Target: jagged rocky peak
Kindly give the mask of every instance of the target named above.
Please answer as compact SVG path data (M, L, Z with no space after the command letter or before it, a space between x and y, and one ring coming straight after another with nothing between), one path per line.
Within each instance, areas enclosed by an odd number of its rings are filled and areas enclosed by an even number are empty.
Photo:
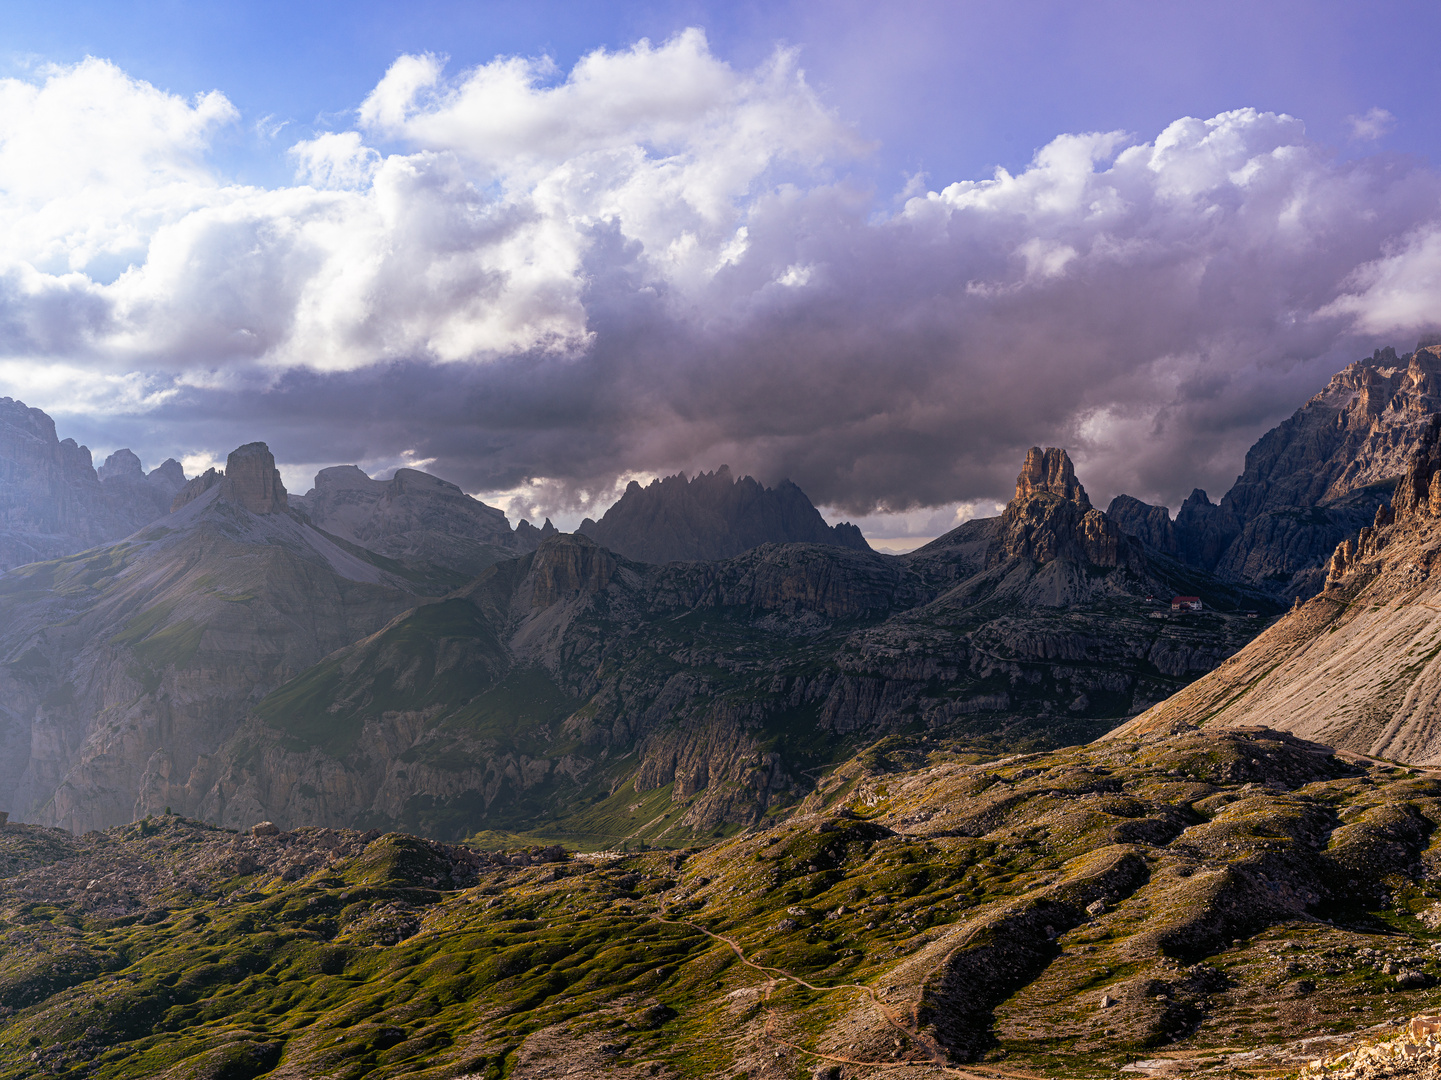
M1028 452L1017 481L1015 500L1026 500L1042 494L1050 494L1077 504L1084 510L1091 510L1091 504L1083 487L1075 477L1073 465L1065 449L1032 447Z
M280 512L287 508L287 494L270 450L264 442L253 442L240 447L229 454L221 487L221 497L254 514L268 514Z
M221 482L224 474L212 467L188 481L174 496L171 506L171 513L176 512Z
M598 522L586 518L577 531L629 559L652 563L717 560L731 557L766 543L814 543L870 550L858 528L848 523L831 527L799 487L787 479L770 489L749 476L736 479L727 465L691 478L682 473L656 480L644 487L632 480L623 495Z
M164 515L176 491L185 484L182 469L172 462L178 482L143 476L138 458L129 450L117 451L96 474L90 450L70 439L59 440L53 420L42 411L10 398L0 398L0 572L30 562L55 558L125 536Z
M169 500L185 486L187 481L181 464L172 457L148 473L144 472L141 460L130 448L122 448L110 454L96 472L98 478L102 483L114 489L134 491L137 486L150 490L149 499ZM166 505L162 500L156 511L163 514Z
M515 528L515 539L516 547L521 550L535 550L543 542L551 537L558 535L558 531L548 516L539 530L526 519L521 519Z
M129 448L123 448L111 453L97 470L97 476L103 482L111 480L122 480L140 482L145 478L140 459Z
M1016 559L1025 559L1043 565L1059 558L1104 567L1141 564L1142 557L1138 548L1107 515L1093 508L1064 449L1032 447L1027 455L1017 480L1016 495L1003 512L997 536L987 561L992 565Z
M1115 497L1105 513L1126 533L1139 539L1149 547L1172 556L1177 555L1177 540L1175 526L1171 519L1168 506L1148 504L1131 496L1122 494Z

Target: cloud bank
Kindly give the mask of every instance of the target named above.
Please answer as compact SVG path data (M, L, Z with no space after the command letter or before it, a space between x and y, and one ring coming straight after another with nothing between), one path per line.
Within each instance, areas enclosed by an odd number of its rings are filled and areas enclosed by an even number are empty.
M730 466L769 482L790 476L819 502L855 515L949 508L1006 497L1024 449L1034 443L1068 445L1095 499L1123 491L1174 505L1196 484L1220 494L1239 469L1245 447L1351 358L1441 324L1441 177L1421 163L1380 156L1343 160L1308 139L1300 119L1248 109L1176 121L1157 134L1065 133L1040 149L1022 172L913 188L904 199L860 189L846 178L871 144L823 102L786 49L751 71L727 65L694 29L665 42L591 53L566 73L544 60L506 58L452 75L435 55L400 57L355 111L353 126L292 145L295 184L272 190L234 184L208 164L212 141L241 117L219 91L182 101L94 58L0 87L0 390L65 417L63 427L100 445L197 458L261 437L291 466L418 461L475 492L507 492L541 512L592 510L628 475Z

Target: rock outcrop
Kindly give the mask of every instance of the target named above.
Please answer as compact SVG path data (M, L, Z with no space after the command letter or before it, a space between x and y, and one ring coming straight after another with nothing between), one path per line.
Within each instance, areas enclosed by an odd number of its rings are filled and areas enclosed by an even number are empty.
M1043 564L1059 559L1102 567L1128 566L1140 572L1144 565L1143 553L1110 518L1092 506L1082 485L1076 480L1072 463L1064 449L1032 447L1018 477L1015 495L1001 516L997 537L989 557L992 566L1017 558Z
M252 514L263 515L278 513L288 508L287 495L273 456L264 442L253 442L240 447L230 453L221 483L221 498L234 503Z
M220 484L223 479L224 473L213 468L208 468L204 473L193 478L175 494L170 509L172 513L181 509L214 487Z
M313 488L303 496L290 499L318 528L393 558L425 560L471 577L498 561L536 548L540 538L529 535L540 532L524 522L513 532L504 513L464 493L458 486L419 470L402 468L388 481L376 481L354 465L327 468L316 475Z
M43 412L9 398L0 398L0 572L28 562L59 557L125 536L164 515L173 495L186 482L180 465L172 459L146 476L138 458L128 448L114 452L97 472L88 448L57 437L54 422Z
M1224 578L1266 588L1280 596L1308 598L1323 587L1330 557L1339 543L1369 524L1398 481L1431 416L1441 409L1441 346L1423 343L1412 353L1400 357L1389 347L1346 367L1295 414L1262 437L1247 453L1244 471L1217 505L1198 489L1186 500L1172 525L1178 557L1190 565L1213 571ZM1166 532L1151 512L1161 509L1130 499L1124 518L1156 536Z
M650 563L716 560L733 556L765 543L818 543L860 550L870 550L859 530L848 522L830 527L799 487L787 480L769 489L748 476L735 480L726 465L711 473L701 473L689 481L683 473L657 480L643 488L633 480L622 496L598 522L586 518L577 531L627 558Z
M1215 671L1126 725L1119 733L1263 724L1360 753L1416 764L1441 765L1441 668L1437 644L1441 637L1441 416L1433 416L1422 428L1419 445L1396 488L1393 504L1379 506L1371 523L1340 543L1329 558L1324 590L1288 614Z

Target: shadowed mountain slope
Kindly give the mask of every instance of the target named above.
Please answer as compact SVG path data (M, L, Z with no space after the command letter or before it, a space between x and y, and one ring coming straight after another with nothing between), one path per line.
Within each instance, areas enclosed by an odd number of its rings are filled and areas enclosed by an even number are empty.
M458 576L388 560L318 531L290 510L270 452L259 442L236 450L219 480L197 480L178 510L115 545L14 569L0 579L0 803L15 816L78 830L125 822L166 805L204 756L217 750L264 693L416 604L419 594L454 587Z
M765 543L817 543L866 551L870 549L857 527L846 523L830 527L800 489L788 480L768 489L748 476L734 480L727 465L711 473L702 473L689 480L682 473L654 481L643 489L635 480L598 523L587 518L576 531L631 560L653 563L718 560L734 556Z
M811 786L806 776L887 731L927 731L978 739L997 746L1052 745L1088 739L1215 666L1260 626L1234 609L1250 598L1161 556L1155 563L1088 501L1063 450L1032 450L1005 516L967 525L901 559L821 544L766 544L728 560L657 565L628 561L583 536L556 536L525 557L491 567L469 585L331 656L266 697L234 740L173 801L213 820L397 827L453 838L479 828L543 832L594 845L622 837L686 839L750 822L791 803ZM1219 608L1176 619L1145 599L1180 587Z
M10 398L0 398L0 572L30 562L63 556L118 539L166 514L176 493L186 482L182 468L172 459L146 475L138 458L128 449L116 450L97 471L93 466L89 449L69 439L59 440L51 417Z

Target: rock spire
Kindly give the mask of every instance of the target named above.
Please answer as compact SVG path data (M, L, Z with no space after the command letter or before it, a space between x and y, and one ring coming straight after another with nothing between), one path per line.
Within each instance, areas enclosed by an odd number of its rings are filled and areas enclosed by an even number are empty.
M1108 516L1093 507L1075 475L1073 466L1065 449L1033 447L1029 450L1017 480L1016 494L1001 516L998 535L988 559L992 566L1011 559L1028 559L1041 565L1059 558L1104 567L1139 564L1142 556L1136 546Z

